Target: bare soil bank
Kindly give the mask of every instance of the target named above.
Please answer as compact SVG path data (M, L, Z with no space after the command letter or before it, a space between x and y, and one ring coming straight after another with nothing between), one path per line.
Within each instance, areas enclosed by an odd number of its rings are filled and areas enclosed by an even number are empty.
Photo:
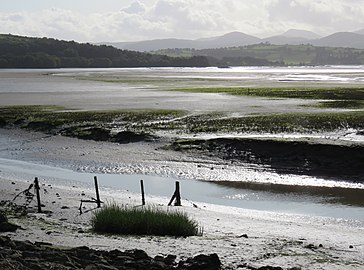
M237 162L252 163L267 166L278 173L300 174L334 179L338 178L360 183L364 183L364 168L363 170L364 158L363 153L364 145L340 145L313 143L306 141L291 141L264 139L226 138L218 138L216 139L197 139L177 140L170 145L171 149L179 151L197 152L201 154L217 156L225 160L229 160L232 162Z

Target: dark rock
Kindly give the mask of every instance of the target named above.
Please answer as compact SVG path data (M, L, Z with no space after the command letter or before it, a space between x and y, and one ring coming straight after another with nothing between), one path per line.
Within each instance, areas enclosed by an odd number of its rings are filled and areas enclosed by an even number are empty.
M5 222L7 222L8 221L6 215L2 213L0 213L0 223Z
M190 258L185 261L181 261L178 266L177 269L196 270L202 269L207 270L217 270L221 269L221 263L219 258L217 254L213 254L207 255L203 255L203 254L195 256L194 258Z
M248 238L248 235L246 234L242 234L244 235L240 235L239 238Z
M19 228L20 228L19 226L6 222L1 222L0 225L0 232L14 232Z
M305 246L305 248L313 250L317 249L317 247L313 244L309 244Z
M67 206L62 206L61 209L69 209L69 207Z
M137 260L142 260L149 259L149 257L146 252L142 250L136 250L138 249L134 250L131 251L134 256Z
M348 247L351 249L355 248L351 245Z
M283 270L283 268L279 267L268 266L264 266L257 269L260 270Z
M142 250L132 250L123 252L118 250L106 251L98 250L94 250L84 246L75 248L65 249L59 249L53 246L49 243L37 242L34 244L28 241L14 241L6 236L0 236L0 269L8 270L13 269L37 269L41 270L58 269L86 269L90 270L97 269L113 270L120 269L141 269L164 270L171 270L175 269L184 270L197 270L202 269L211 270L220 269L221 265L219 258L216 254L206 255L201 255L181 261L177 264L175 255L169 255L165 257L157 256L154 259L150 257Z

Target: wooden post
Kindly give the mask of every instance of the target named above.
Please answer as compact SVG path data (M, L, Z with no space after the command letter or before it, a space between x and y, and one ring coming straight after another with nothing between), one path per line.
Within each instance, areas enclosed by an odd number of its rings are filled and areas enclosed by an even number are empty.
M94 176L94 181L95 185L96 195L97 208L100 208L101 207L101 203L99 193L98 187L97 176Z
M144 207L145 203L145 198L144 187L143 180L140 180L141 187L142 199L142 204Z
M177 206L181 206L181 199L180 190L180 186L178 181L176 181L176 186L175 191L169 203L168 204L169 207L172 203L175 198L176 200L174 205Z
M181 199L180 190L180 186L178 181L176 181L176 191L175 189L176 197L175 195L176 199L175 204L173 205L177 206L181 206Z
M34 185L36 193L37 198L38 212L38 213L42 213L41 206L40 195L40 191L39 182L37 177L35 177Z

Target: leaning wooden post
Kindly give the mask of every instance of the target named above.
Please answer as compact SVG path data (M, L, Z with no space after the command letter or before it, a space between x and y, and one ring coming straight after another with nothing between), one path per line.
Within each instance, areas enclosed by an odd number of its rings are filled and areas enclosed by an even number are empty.
M35 177L34 185L36 193L37 198L38 212L38 213L42 213L41 207L40 192L39 182L37 177Z
M176 200L174 205L177 206L181 206L181 199L180 190L180 186L178 181L176 181L176 191L175 189L176 195Z
M180 186L178 181L176 181L176 186L175 191L169 203L168 202L168 206L172 206L171 205L174 200L176 200L174 205L177 206L181 206L181 199L180 190Z
M142 199L142 204L144 207L145 203L145 198L144 187L143 180L140 180L141 187Z
M97 176L94 176L94 180L96 193L96 198L97 208L100 208L101 207L101 203L99 193L98 187Z

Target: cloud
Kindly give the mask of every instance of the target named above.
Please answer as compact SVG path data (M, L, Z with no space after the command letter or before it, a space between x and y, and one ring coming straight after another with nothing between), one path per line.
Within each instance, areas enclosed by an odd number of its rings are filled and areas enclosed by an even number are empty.
M146 7L141 3L138 1L136 1L131 4L131 5L126 8L125 8L121 10L127 13L134 14L141 14L145 12L146 11Z
M271 22L276 23L290 24L292 25L296 24L305 26L311 29L323 32L349 31L364 23L364 1L362 0L357 1L349 0L344 1L336 0L320 0L316 1L304 0L275 0L268 4L268 8L269 18Z
M132 41L136 40L173 37L178 38L196 38L220 35L232 31L237 31L260 36L266 36L281 33L291 28L297 28L309 30L324 34L329 34L336 31L348 31L364 28L364 0L243 0L218 1L214 0L133 0L122 2L119 9L115 8L115 1L110 11L105 7L100 11L95 7L101 5L98 1L92 9L93 0L88 1L91 11L87 12L74 8L46 8L29 11L15 12L0 12L0 32L34 36L46 36L70 40L95 42L100 41ZM105 5L110 2L106 1Z

